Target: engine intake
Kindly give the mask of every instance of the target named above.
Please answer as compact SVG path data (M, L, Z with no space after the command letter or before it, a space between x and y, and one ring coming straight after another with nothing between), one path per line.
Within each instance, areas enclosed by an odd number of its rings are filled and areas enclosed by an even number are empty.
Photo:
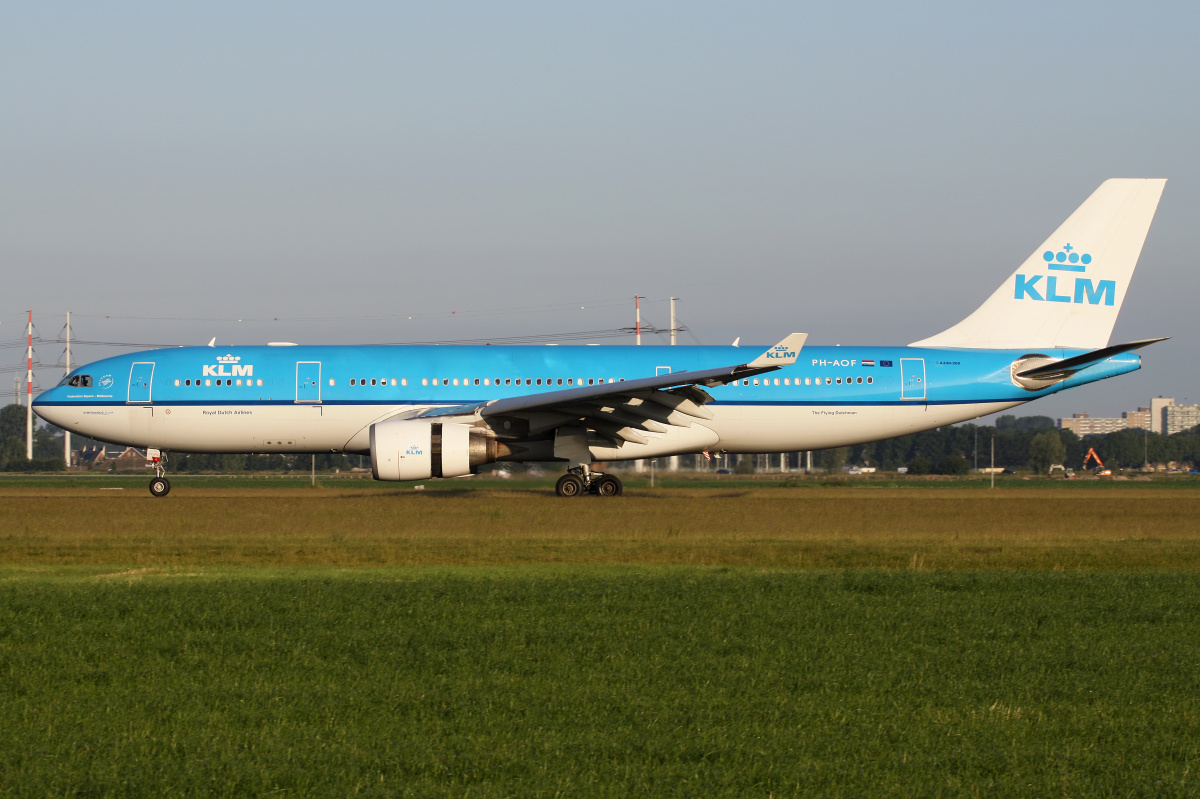
M477 429L465 424L431 422L419 420L393 420L376 423L370 427L370 448L373 478L383 481L401 481L463 476L473 472L474 467L497 460L499 447L490 431Z

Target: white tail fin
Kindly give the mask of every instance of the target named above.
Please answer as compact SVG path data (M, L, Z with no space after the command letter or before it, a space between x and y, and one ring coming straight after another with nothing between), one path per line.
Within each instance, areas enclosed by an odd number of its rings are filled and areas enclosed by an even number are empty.
M1166 181L1159 179L1111 179L1106 181L973 314L949 329L909 346L1014 349L1072 348L1095 349L1106 347Z

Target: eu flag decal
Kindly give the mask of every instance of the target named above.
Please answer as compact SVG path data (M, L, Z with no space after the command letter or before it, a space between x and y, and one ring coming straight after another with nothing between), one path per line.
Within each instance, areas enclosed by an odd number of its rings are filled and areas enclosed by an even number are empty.
M894 363L890 360L881 360L879 363L881 367L892 367Z

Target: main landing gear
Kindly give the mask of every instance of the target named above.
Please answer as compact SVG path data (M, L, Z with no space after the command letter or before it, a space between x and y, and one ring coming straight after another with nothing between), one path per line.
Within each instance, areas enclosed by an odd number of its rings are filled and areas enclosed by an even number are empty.
M572 497L588 494L604 497L612 497L622 495L623 487L621 481L613 475L591 471L586 465L570 467L567 473L556 482L556 495L560 497Z
M160 455L150 453L153 462L156 474L155 478L150 482L149 489L151 494L156 497L166 496L172 487L165 475L166 471Z

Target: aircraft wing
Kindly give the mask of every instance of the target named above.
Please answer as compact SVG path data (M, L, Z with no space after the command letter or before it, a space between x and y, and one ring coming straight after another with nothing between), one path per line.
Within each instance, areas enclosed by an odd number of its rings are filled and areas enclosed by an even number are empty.
M713 399L702 387L713 387L794 365L808 335L795 332L748 363L698 370L691 370L622 381L499 399L477 404L433 409L420 415L424 418L476 414L484 419L509 416L538 417L543 431L580 420L597 433L610 439L646 443L639 431L665 432L667 425L689 426L696 419L711 419L713 414L702 406Z

